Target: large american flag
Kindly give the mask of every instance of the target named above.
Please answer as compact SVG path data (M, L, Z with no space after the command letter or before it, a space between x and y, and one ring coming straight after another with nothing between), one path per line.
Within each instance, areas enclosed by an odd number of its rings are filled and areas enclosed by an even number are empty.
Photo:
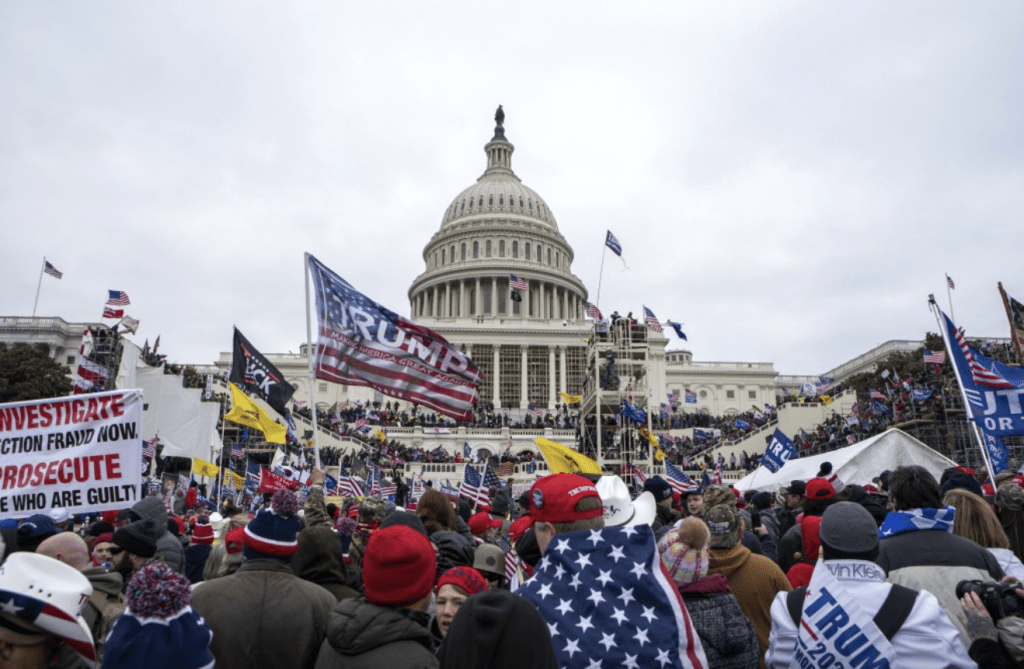
M106 305L125 306L130 304L129 298L126 292L122 291L108 290L109 297Z
M969 366L973 382L977 385L994 388L1014 388L1015 385L998 373L995 369L994 360L992 369L988 369L979 361L976 352L968 345L964 333L960 328L949 328L954 332L956 341L964 356Z
M509 274L510 289L528 290L528 282L525 280L516 276L515 274Z
M602 320L603 316L601 312L598 307L594 304L589 302L585 302L586 315L593 319L598 320Z
M416 403L458 420L471 420L482 376L472 361L438 334L400 316L365 296L311 255L307 254L308 266L315 288L318 323L318 341L315 372L317 378L347 385L368 386L390 396Z
M354 477L349 476L347 477L340 477L338 480L337 488L340 494L344 496L355 497L362 497L364 493L362 486Z
M880 392L872 388L869 388L869 397L872 399L876 399L884 401L888 401L888 397Z
M490 504L490 499L487 494L487 489L481 485L482 481L480 474L472 466L467 464L464 471L464 477L458 493L460 497L464 497L474 504Z
M699 485L694 481L684 472L666 459L665 463L666 475L669 484L673 491L681 496L691 491L695 491L699 489Z
M662 326L656 317L650 309L645 306L643 306L646 323L650 329L656 332L662 332Z
M492 486L501 487L502 483L494 471L490 467L489 465L485 465L484 476L483 475L482 487L487 488Z
M608 528L570 533L554 537L531 579L515 591L531 601L547 622L560 667L626 667L652 669L707 667L707 662L702 645L674 584L664 573L651 528L643 527Z

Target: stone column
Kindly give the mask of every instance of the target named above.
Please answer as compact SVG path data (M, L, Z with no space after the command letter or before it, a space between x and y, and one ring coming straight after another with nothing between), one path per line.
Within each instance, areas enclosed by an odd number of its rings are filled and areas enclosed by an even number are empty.
M475 280L474 303L474 313L477 317L481 315L482 303L481 287L479 276Z
M565 318L570 318L575 319L576 317L574 312L570 311L569 304L570 306L570 299L568 291L564 286L562 289L562 310Z
M521 365L520 376L521 390L520 409L527 409L528 399L528 345L521 345L521 346Z
M500 345L496 344L493 347L493 375L492 402L496 408L501 407L500 400Z
M496 277L491 277L491 316L498 316L497 303L497 281Z
M436 285L432 287L432 297L431 312L431 316L435 318L438 317L438 288Z
M549 408L552 409L557 406L558 397L556 393L555 370L555 347L550 345L548 349L549 355L548 366L549 388Z

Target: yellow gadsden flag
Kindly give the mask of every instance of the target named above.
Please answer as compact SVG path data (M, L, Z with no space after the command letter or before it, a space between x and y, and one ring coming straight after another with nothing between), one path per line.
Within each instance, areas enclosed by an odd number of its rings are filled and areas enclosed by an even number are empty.
M558 393L567 405L572 405L580 403L582 399L582 395L573 395L563 392Z
M236 490L241 490L244 485L244 477L241 476L228 469L225 469L223 483L226 485L233 485Z
M232 410L225 415L224 419L262 431L267 442L282 444L286 443L287 428L275 422L263 411L241 390L235 384L231 383L232 400L233 406Z
M552 473L594 474L599 475L603 474L601 467L593 460L572 449L547 439L538 437L534 440L540 450Z
M219 467L215 464L211 463L199 458L193 458L193 475L197 475L215 478L219 475Z
M660 447L660 443L658 439L651 433L649 429L645 427L638 428L638 435L645 439L649 443L651 447L656 449Z

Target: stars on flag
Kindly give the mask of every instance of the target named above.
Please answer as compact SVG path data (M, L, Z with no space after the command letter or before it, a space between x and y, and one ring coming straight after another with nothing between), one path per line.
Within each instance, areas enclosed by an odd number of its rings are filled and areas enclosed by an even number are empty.
M120 306L126 306L130 304L129 298L126 292L122 291L108 290L108 298L107 305Z
M43 260L45 264L44 269L45 273L58 279L62 278L63 274L58 270L48 261Z
M657 332L662 332L662 327L657 318L651 310L645 306L643 308L646 323L651 330Z
M525 280L516 276L515 274L509 274L509 284L511 289L528 290L528 282Z

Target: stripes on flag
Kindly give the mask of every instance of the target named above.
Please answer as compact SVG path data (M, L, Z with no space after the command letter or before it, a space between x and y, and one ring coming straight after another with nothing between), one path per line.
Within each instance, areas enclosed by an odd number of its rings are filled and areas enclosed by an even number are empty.
M994 361L992 370L985 368L975 357L973 351L968 344L961 328L953 328L957 343L968 363L973 380L976 385L994 388L1015 388L1014 384L1004 378L994 370Z
M515 274L509 274L509 284L511 289L528 290L528 282L525 280L516 276Z
M656 332L662 332L663 330L661 324L651 310L644 305L644 308L645 321L650 329Z
M924 352L924 363L929 364L936 364L941 365L945 363L946 359L946 355L945 351L932 351L925 349Z
M143 458L149 460L155 457L156 451L156 444L158 440L158 435L155 434L150 440L146 442L142 452Z
M543 409L535 407L532 403L528 403L528 413L534 416L538 417L542 417L545 413Z
M126 306L130 304L128 295L123 291L108 290L109 298L106 303L107 305L122 306Z
M355 497L360 497L364 496L363 488L359 481L353 477L349 476L347 477L340 477L338 481L337 488L342 496Z
M595 320L603 320L603 316L601 312L598 307L594 304L589 302L585 302L586 315Z
M630 471L635 479L642 485L646 482L647 478L639 468L635 465L631 463L629 466Z
M62 279L62 272L58 271L50 262L44 260L45 264L44 272L58 279Z
M665 462L666 476L671 487L674 493L677 493L682 496L691 491L699 490L698 484L690 478L687 474L667 460Z

